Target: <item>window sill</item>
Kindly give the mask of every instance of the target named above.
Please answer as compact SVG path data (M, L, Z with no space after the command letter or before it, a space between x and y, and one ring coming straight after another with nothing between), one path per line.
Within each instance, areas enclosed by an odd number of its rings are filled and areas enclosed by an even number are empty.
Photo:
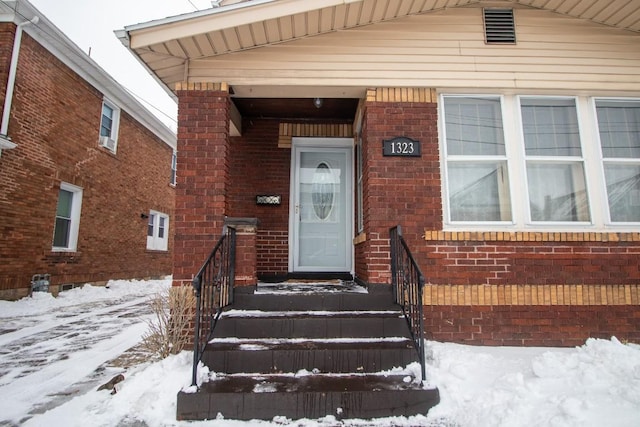
M60 263L77 262L78 259L81 258L82 254L81 252L73 251L63 251L53 250L45 254L45 258L52 263Z
M631 241L636 242L640 241L640 231L627 232L607 231L548 231L435 231L425 230L424 239L427 241L500 241L523 242L627 242Z
M100 152L102 152L114 158L114 159L118 159L118 156L116 155L116 151L114 151L106 147L99 145L98 147Z
M82 254L76 250L69 250L61 248L55 248L51 250L49 254L51 255L72 256L76 256Z

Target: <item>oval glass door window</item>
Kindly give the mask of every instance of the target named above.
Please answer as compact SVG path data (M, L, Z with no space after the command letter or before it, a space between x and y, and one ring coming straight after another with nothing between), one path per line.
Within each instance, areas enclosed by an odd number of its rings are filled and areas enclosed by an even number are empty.
M326 220L329 216L334 206L335 194L335 187L333 181L331 168L325 162L321 162L317 167L313 176L312 191L312 200L314 212L320 220Z

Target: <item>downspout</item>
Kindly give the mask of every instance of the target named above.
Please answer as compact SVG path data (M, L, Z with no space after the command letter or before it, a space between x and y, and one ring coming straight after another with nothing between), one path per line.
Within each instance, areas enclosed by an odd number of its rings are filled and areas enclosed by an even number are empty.
M8 129L14 91L21 40L24 26L31 24L37 24L39 20L39 16L35 16L29 21L23 22L17 25L15 33L12 53L6 89L6 93L1 124L0 125L0 156L3 148L8 149L15 148L16 144L12 142L8 134Z

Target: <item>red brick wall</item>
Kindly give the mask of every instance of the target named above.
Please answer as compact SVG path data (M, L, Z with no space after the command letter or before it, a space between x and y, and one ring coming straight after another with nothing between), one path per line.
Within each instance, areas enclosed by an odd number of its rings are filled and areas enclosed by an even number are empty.
M288 268L288 232L285 230L259 230L257 237L257 252L259 255L257 258L257 269L259 274L264 277L270 276L272 277L287 274Z
M243 122L243 136L231 138L232 151L231 156L231 184L229 192L230 207L231 215L237 217L257 217L260 221L260 228L269 229L288 229L289 195L289 185L291 153L290 149L278 148L278 129L279 121L271 120L250 119ZM256 195L273 194L281 195L281 204L276 206L256 205Z
M229 160L229 93L212 88L203 87L196 90L178 90L178 145L175 217L174 225L175 239L173 274L174 285L190 284L194 274L199 270L221 235L224 223L224 217L228 214Z
M519 232L514 240L490 240L430 240L415 247L419 257L423 271L431 283L446 284L566 284L640 284L640 243L631 241L624 242L616 241L536 241L545 238L541 233L530 237ZM589 240L589 235L603 237L594 233L563 233L570 239ZM520 241L528 238L535 241Z
M256 244L256 234L255 227L237 227L236 245L235 286L255 285L257 283L256 270L256 259L257 255Z
M257 218L259 222L256 243L257 271L259 275L282 275L288 272L288 235L291 149L278 148L278 131L279 121L252 119L243 121L243 136L232 138L232 160L230 193L230 210L231 216ZM281 195L281 205L256 205L256 195Z
M610 339L613 335L619 339L640 343L640 307L636 305L580 306L519 306L503 305L501 306L426 306L424 312L426 337L432 340L480 345L519 346L578 346L583 344L587 338L597 338Z
M388 246L384 242L388 237L388 228L398 223L402 225L404 234L428 281L439 284L627 284L640 283L640 244L631 233L519 233L513 237L508 233L492 233L479 239L449 233L446 238L438 236L429 237L425 243L425 233L442 231L442 209L439 152L437 133L437 109L435 103L419 103L367 102L363 130L364 168L364 217L367 240L356 247L357 270L358 276L369 282L388 282ZM395 136L406 136L421 141L422 158L382 157L381 141Z
M640 246L637 233L533 233L525 232L503 233L443 232L441 186L436 104L366 102L362 132L364 156L364 217L366 240L356 246L356 271L359 278L370 283L389 283L388 228L401 223L407 241L428 282L435 285L474 286L520 285L518 299L535 300L530 292L541 292L535 285L579 285L583 292L591 297L595 286L631 285L640 283ZM427 338L445 341L490 345L516 345L567 346L580 345L589 337L609 338L614 335L621 339L640 342L640 306L630 303L592 305L571 299L571 306L539 300L538 304L512 304L507 300L488 305L481 301L488 296L472 293L468 295L445 294L446 288L437 288L438 303L425 302L425 325ZM422 158L382 157L382 141L396 136L405 136L421 141ZM634 300L636 294L629 294L624 300Z
M424 227L442 228L442 216L437 125L437 107L435 103L398 103L366 102L362 138L363 142L364 230L367 236L366 241L356 246L356 272L359 278L369 283L390 283L389 252L389 229L398 224L402 225L405 238L411 247L419 247ZM382 157L382 140L405 136L421 142L422 157Z
M172 149L134 120L125 111L121 112L117 155L97 146L103 95L83 80L28 36L23 34L9 133L18 148L3 151L0 160L0 235L0 297L15 298L27 294L32 274L47 273L52 274L52 285L68 284L160 276L171 273L171 239L168 252L151 252L146 250L147 221L139 215L153 209L169 214L172 228L174 191L169 184ZM54 222L59 189L62 181L84 188L77 253L55 253L51 251ZM0 31L3 43L5 31Z
M13 46L13 41L16 25L5 23L0 23L0 108L3 108L6 91L6 87L11 59L11 55Z

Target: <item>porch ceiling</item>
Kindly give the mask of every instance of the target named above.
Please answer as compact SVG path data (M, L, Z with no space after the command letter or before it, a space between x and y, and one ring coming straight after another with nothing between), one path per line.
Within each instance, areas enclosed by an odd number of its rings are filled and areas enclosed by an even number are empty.
M353 120L357 109L359 100L356 98L321 98L322 104L320 107L316 107L311 98L234 98L233 100L238 110L243 117L250 118L300 119L319 119L325 121L345 122Z

